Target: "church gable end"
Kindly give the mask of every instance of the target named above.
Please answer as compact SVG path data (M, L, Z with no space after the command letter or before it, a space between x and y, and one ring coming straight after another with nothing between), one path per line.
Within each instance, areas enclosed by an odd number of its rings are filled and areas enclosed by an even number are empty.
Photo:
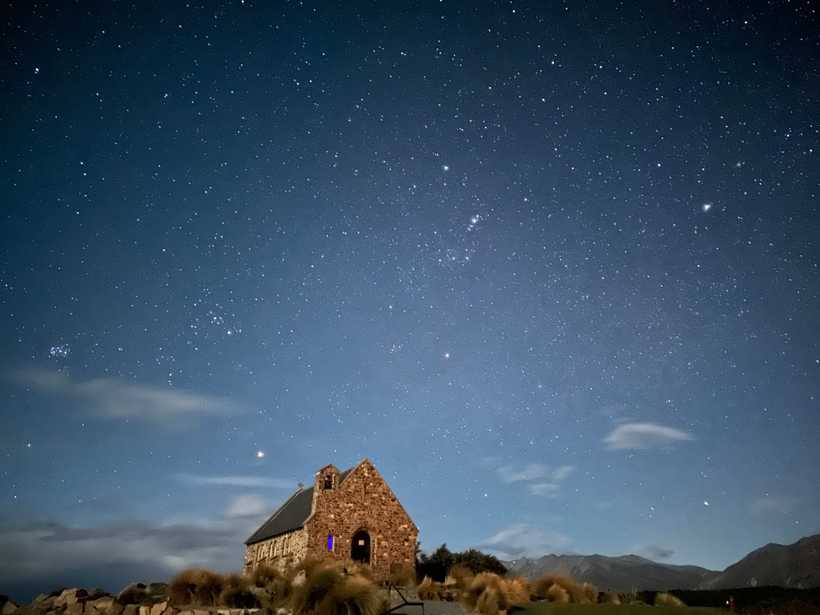
M332 465L324 466L315 474L313 487L298 491L247 541L245 569L248 573L263 562L282 568L308 557L358 563L369 566L377 579L386 579L393 567L413 565L418 529L381 475L369 460L365 459L344 473Z

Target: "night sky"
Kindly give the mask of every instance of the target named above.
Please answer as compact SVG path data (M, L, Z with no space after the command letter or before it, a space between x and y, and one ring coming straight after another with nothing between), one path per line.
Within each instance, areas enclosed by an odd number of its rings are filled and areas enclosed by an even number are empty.
M295 487L328 462L345 470L366 456L374 462L420 528L422 547L481 548L508 558L557 552L626 554L721 569L766 542L790 542L820 530L820 333L820 17L815 2L429 2L235 2L215 3L4 2L0 88L0 592L23 598L61 584L120 589L128 580L164 580L183 566L239 569L246 537Z

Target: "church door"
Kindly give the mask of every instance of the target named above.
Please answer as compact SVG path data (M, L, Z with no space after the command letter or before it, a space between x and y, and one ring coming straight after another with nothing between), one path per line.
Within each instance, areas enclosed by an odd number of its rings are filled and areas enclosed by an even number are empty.
M363 530L360 530L353 535L351 551L351 559L354 561L369 564L370 562L370 537L367 531Z

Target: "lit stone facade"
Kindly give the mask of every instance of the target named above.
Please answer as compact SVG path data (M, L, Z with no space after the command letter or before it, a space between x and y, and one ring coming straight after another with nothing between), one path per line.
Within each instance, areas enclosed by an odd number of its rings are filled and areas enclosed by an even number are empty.
M299 489L246 543L245 569L248 573L263 563L282 569L307 557L330 559L347 563L357 562L370 567L376 579L385 580L394 566L413 566L418 529L382 477L369 460L365 459L352 469L342 473L331 464L316 472L314 485L307 490Z

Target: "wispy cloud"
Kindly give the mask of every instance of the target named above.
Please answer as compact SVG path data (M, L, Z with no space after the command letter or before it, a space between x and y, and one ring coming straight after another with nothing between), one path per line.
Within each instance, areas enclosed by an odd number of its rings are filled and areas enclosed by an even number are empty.
M635 422L619 425L602 440L610 450L635 450L666 446L679 442L693 440L693 436L687 432L667 426L648 422Z
M759 515L777 514L784 515L790 514L794 509L797 503L797 498L786 496L768 495L758 498L752 502L751 507L752 512Z
M567 535L559 532L548 531L525 524L516 524L501 530L481 543L478 547L489 551L505 561L525 557L539 557L549 553L561 552L570 544L571 540Z
M506 483L529 482L527 489L531 495L546 497L558 497L560 490L560 484L570 476L576 467L569 465L564 465L553 468L539 463L532 463L520 468L509 465L505 465L497 468L496 472L501 480Z
M288 489L293 488L297 485L294 480L244 475L232 475L210 476L179 473L174 476L180 482L191 485L204 486L218 486L252 488L271 488Z
M225 516L229 518L248 517L255 518L267 512L272 514L273 510L265 499L259 496L251 494L244 494L233 499L226 511Z
M79 401L87 411L97 416L114 419L125 418L159 422L195 416L225 416L240 412L239 406L227 398L205 395L189 391L132 383L111 377L77 380L65 373L38 369L25 369L12 372L11 377L21 384L39 391L50 393Z

